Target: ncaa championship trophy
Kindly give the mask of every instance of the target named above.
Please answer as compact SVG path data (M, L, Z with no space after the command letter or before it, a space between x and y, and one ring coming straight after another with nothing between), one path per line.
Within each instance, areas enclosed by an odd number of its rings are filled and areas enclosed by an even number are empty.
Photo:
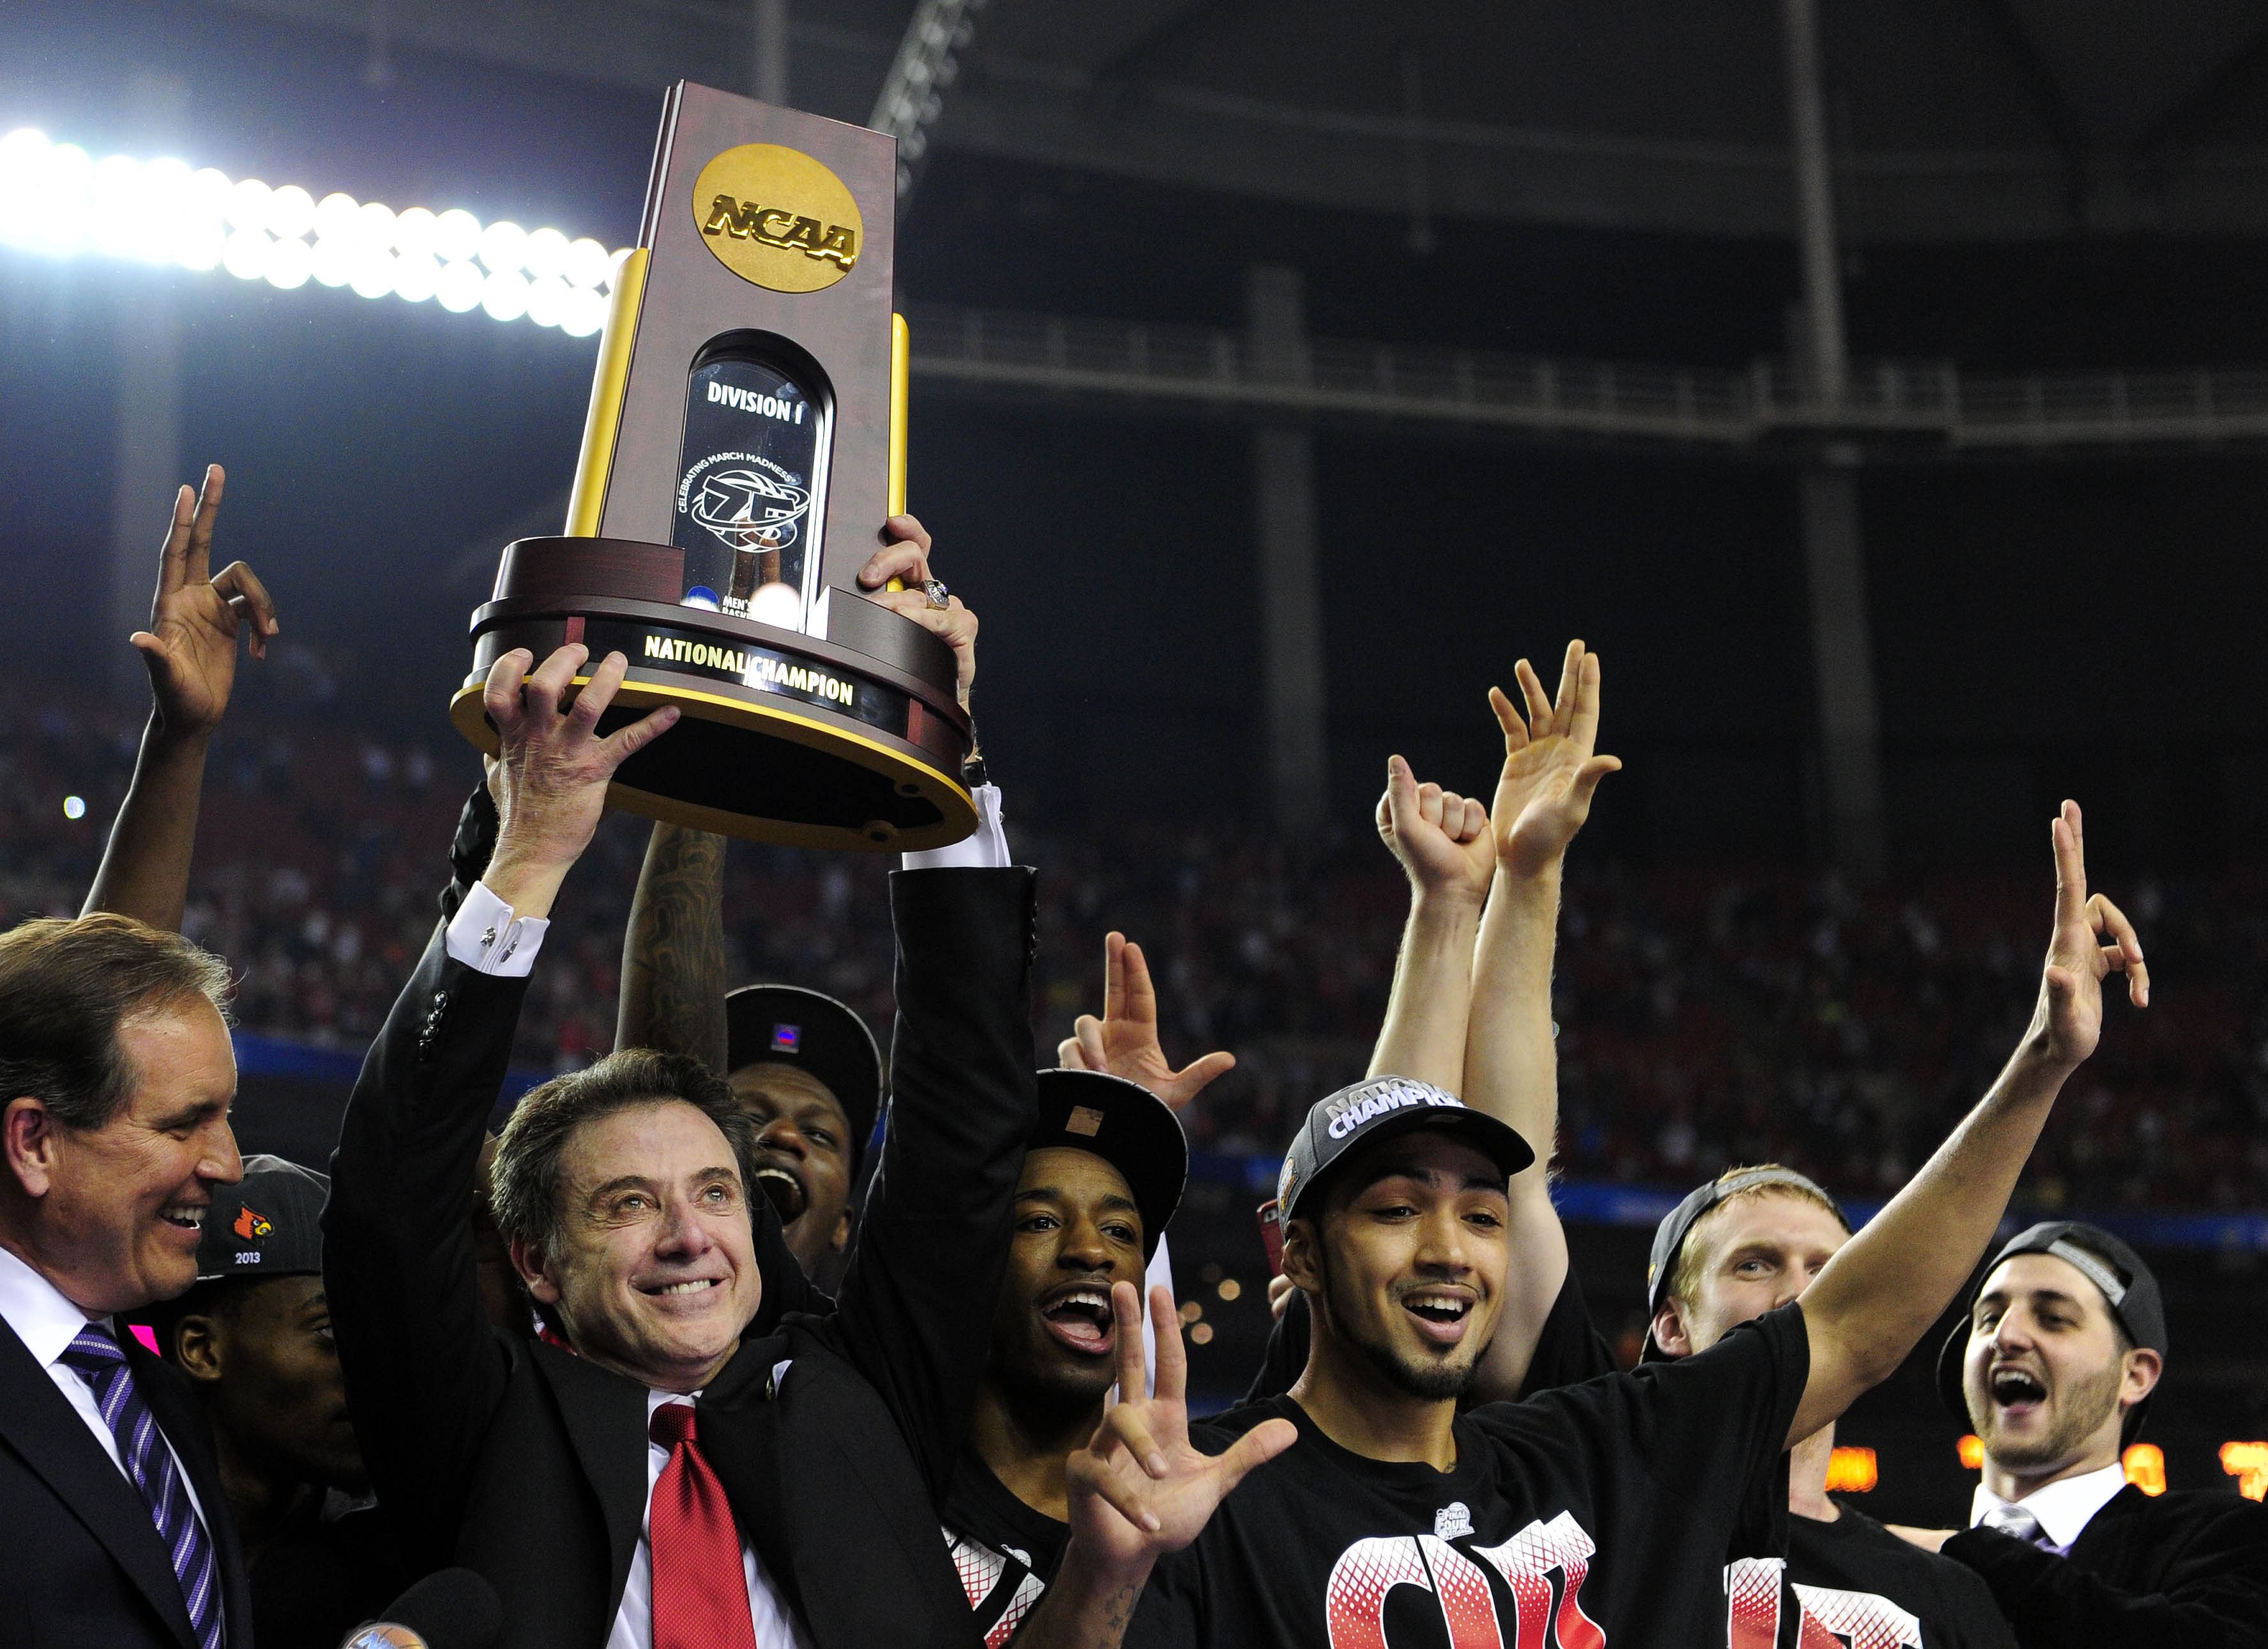
M630 668L600 732L668 703L682 709L678 725L622 764L608 794L611 806L710 831L804 846L887 851L941 846L970 834L976 813L961 775L972 740L946 643L858 593L855 577L880 542L883 520L903 509L908 340L892 306L896 144L889 136L682 82L667 94L637 243L616 273L564 534L518 540L504 549L491 599L473 614L474 666L452 703L453 721L475 745L497 749L481 690L493 660L518 646L541 659L563 644L624 653Z

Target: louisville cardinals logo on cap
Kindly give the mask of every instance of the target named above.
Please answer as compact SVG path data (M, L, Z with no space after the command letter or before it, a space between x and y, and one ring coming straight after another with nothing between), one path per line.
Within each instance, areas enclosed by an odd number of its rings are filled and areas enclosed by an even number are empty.
M247 1240L269 1235L274 1229L269 1218L257 1213L247 1205L240 1205L239 1214L232 1227L237 1235Z

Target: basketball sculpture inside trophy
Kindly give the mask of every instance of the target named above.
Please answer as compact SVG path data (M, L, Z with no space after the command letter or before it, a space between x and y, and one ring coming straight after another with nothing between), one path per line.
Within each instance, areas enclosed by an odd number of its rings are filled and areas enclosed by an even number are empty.
M495 659L518 646L541 659L567 643L626 654L630 672L601 732L669 702L682 708L677 726L622 764L608 795L615 806L721 833L806 846L882 851L939 846L969 835L976 815L961 774L972 739L946 643L858 592L856 575L880 544L883 520L903 509L908 334L892 310L895 141L886 135L682 82L667 95L638 242L616 274L564 535L519 540L504 548L491 600L473 614L474 666L453 701L453 720L471 741L492 753L498 740L482 710L482 685Z

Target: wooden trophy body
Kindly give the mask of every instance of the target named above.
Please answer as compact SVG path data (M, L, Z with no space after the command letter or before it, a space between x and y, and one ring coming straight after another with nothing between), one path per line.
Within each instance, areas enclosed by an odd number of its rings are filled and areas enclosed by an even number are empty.
M683 82L667 94L638 242L617 272L565 534L519 541L504 548L492 599L473 614L474 666L453 700L453 720L475 745L496 749L481 690L494 659L518 646L541 659L568 642L626 654L630 670L602 729L670 702L684 711L677 727L624 763L608 793L611 806L725 834L808 846L892 851L946 844L973 830L976 809L960 774L972 741L950 648L925 629L863 597L855 580L903 502L907 336L892 310L895 144L888 136Z

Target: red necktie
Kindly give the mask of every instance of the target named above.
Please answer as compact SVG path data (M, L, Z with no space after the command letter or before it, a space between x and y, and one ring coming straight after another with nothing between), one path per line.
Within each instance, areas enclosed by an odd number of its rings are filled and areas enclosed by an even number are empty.
M696 1444L696 1410L690 1403L669 1402L656 1409L650 1422L650 1437L671 1453L654 1485L650 1509L652 1649L756 1649L739 1532L724 1487Z

